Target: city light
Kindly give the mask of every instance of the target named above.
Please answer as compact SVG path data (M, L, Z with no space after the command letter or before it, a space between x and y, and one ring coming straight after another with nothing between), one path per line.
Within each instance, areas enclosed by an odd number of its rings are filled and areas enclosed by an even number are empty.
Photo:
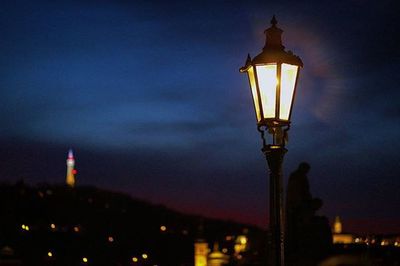
M239 236L238 236L235 242L234 249L236 254L238 254L245 251L247 247L248 240L246 236L242 235L241 235Z
M80 230L78 226L76 226L73 228L74 232L79 232Z
M162 225L161 227L160 225L160 229L163 233L164 232L167 230L166 226Z
M226 236L225 240L226 238L226 241L230 241L234 238L231 236Z
M108 237L108 242L114 242L114 238L111 236Z
M50 223L50 228L53 229L57 228L56 227L56 226L53 222L51 225Z
M132 257L132 261L134 262L138 262L138 258L136 257Z
M23 230L28 231L30 230L29 226L24 224L22 224L21 227Z
M47 254L48 257L53 257L53 254L50 250Z
M88 258L87 257L83 257L82 260L83 263L87 263L88 262Z
M143 259L148 259L148 255L145 253L143 253L142 256Z

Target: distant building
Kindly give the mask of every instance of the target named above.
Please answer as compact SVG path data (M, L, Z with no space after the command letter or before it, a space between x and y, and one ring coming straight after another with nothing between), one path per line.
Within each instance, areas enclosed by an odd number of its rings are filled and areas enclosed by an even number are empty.
M208 249L208 244L205 240L201 239L197 239L194 245L195 250L194 251L194 266L223 266L228 264L229 262L230 256L220 251L218 243L214 243L213 250L211 253L209 247Z
M335 244L349 244L354 242L354 236L351 234L342 232L342 223L339 216L335 216L335 221L333 225L333 232L332 237L334 245Z
M68 153L67 162L66 160L67 167L66 184L70 187L74 187L76 182L75 177L76 171L74 167L75 167L75 162L72 149L70 149Z
M214 243L213 251L209 254L208 259L208 266L221 266L225 265L229 263L229 256L220 251L219 252L219 248L218 243Z
M195 252L194 250L194 266L207 266L208 252L209 254L208 244L205 240L201 239L197 239L194 245Z

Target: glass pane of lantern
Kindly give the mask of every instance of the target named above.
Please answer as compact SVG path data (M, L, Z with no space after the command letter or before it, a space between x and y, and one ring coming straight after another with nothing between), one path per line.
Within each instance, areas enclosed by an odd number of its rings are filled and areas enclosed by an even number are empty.
M256 66L258 82L259 86L262 104L263 113L265 118L275 118L276 98L277 74L277 64L269 64L265 65Z
M294 93L296 79L298 68L298 66L287 64L282 64L281 67L281 90L280 101L279 118L283 120L289 120L290 111Z
M251 67L248 69L248 73L250 85L254 103L256 113L257 121L258 123L261 119L261 115L260 111L259 100L257 92L256 84L253 67Z

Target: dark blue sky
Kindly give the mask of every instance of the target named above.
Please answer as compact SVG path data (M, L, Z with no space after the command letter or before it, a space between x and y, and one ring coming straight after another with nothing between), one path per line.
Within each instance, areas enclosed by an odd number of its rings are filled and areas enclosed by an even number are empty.
M300 56L305 66L301 74L293 115L285 164L286 177L302 161L308 161L312 167L309 177L313 194L322 198L325 204L321 212L331 218L337 214L343 217L345 229L359 231L400 231L400 180L399 176L400 124L400 53L398 48L400 23L395 1L368 2L364 1L248 1L168 2L101 0L23 1L2 1L0 9L0 143L2 147L0 177L2 181L13 181L23 178L30 183L46 182L59 183L64 180L66 155L69 147L75 149L79 182L120 191L183 211L263 225L267 223L267 189L266 164L260 151L261 141L255 125L255 118L246 76L239 73L248 52L253 56L259 53L264 43L263 32L274 13L278 19L278 26L284 30L283 40L286 47Z

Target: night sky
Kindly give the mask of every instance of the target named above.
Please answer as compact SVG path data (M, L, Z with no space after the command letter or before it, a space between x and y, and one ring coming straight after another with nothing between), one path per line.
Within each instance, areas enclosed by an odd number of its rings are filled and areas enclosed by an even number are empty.
M399 9L394 1L251 1L200 1L196 2L92 0L31 1L7 0L0 3L0 181L13 183L21 178L30 184L64 182L66 169L65 161L69 147L75 150L78 183L119 191L182 211L267 226L267 167L261 151L261 140L257 129L247 77L238 71L244 64L247 53L256 56L264 45L264 29L268 27L273 13L277 16L278 26L284 30L283 39L284 45L302 58L304 65L300 77L285 161L285 179L303 160L312 164L309 176L312 193L325 201L320 213L333 219L336 214L342 217L345 231L368 232L400 232L400 122L400 88Z

